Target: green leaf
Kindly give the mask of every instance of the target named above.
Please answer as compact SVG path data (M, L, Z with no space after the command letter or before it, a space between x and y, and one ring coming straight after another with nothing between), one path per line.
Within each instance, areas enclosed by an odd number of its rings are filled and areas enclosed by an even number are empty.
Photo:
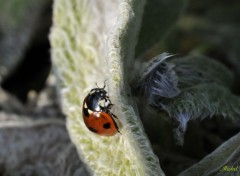
M214 151L210 154L208 155L199 162L182 172L179 176L193 176L212 175L239 175L240 173L239 166L240 162L239 158L240 150L239 142L240 144L240 133L239 133L234 136L225 142L221 145ZM227 168L238 168L234 170L232 170Z
M139 73L141 74L140 78L137 77L132 85L135 95L143 95L145 102L158 111L165 111L168 113L169 117L175 119L179 124L178 128L174 131L179 144L183 145L183 139L187 126L188 120L201 119L218 115L231 119L237 120L240 114L240 98L232 94L230 90L233 79L232 73L224 66L220 63L206 57L200 56L190 56L181 58L169 59L169 62L164 60L169 57L165 54L161 54L148 64L145 64L145 71Z
M183 144L183 137L185 132L187 128L187 121L195 119L202 119L216 115L217 116L222 116L236 121L239 117L240 113L239 106L240 108L240 98L231 93L230 89L233 80L233 76L231 72L225 67L221 64L215 61L205 57L201 56L188 56L190 57L176 59L171 62L177 65L175 65L174 69L178 78L178 85L181 89L181 93L177 96L171 99L166 99L160 103L163 109L168 112L169 116L175 118L179 123L179 127L175 131L176 138L178 139L180 144Z
M203 119L208 117L212 117L214 115L219 115L232 120L238 120L240 116L240 109L239 111L240 103L240 98L234 95L228 90L222 86L214 83L207 84L203 84L192 87L183 92L178 96L173 99L169 99L161 103L164 110L168 112L169 116L172 117L178 121L180 125L176 131L176 136L180 144L183 144L183 136L186 130L187 126L187 122L190 120L199 119Z
M183 9L185 5L185 0L148 0L145 7L143 17L143 19L137 45L136 48L136 59L149 49L162 40L164 36L168 33L175 24L179 17L179 16Z
M204 83L215 83L223 86L227 88L228 89L230 89L233 81L233 73L222 64L210 58L204 56L196 55L190 55L190 56L178 58L171 60L170 59L170 63L176 65L173 69L176 73L179 79L178 80L179 82L178 87L182 89L183 90L193 86L198 85Z
M55 1L54 8L54 23L50 37L52 48L52 58L58 73L61 83L61 87L64 113L67 115L67 127L72 140L76 146L81 157L92 171L94 175L132 175L136 175L140 176L149 175L164 175L161 169L157 158L152 151L149 141L145 134L133 102L128 95L129 91L126 84L134 56L137 35L141 26L141 17L143 12L145 1L141 0L104 1L87 0L61 0ZM119 119L120 133L114 136L108 137L99 136L89 131L84 124L81 113L82 103L88 92L94 87L96 82L100 85L103 84L104 80L108 80L106 88L114 105L113 110ZM109 34L108 46L106 49L106 38ZM109 29L113 29L111 33Z

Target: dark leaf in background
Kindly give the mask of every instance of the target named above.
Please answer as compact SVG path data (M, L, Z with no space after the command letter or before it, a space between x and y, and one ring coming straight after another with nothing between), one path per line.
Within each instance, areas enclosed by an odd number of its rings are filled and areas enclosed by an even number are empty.
M180 15L184 8L185 2L185 0L161 0L163 1L155 0L150 0L146 2L145 12L144 10L142 25L139 36L138 41L138 43L136 47L136 57L144 57L143 59L149 58L146 54L146 52L144 56L144 52L145 52L152 47L157 43L163 39L165 35L169 33L169 32L176 23Z
M78 157L77 151L73 145L70 141L65 125L64 121L55 119L49 120L36 120L24 119L24 117L16 118L11 120L5 121L0 120L1 121L0 138L0 145L2 146L0 152L0 175L16 176L21 175L28 176L26 175L43 176L54 176L52 175L61 176L86 175L90 175L88 171L85 169L83 164Z
M146 28L151 29L149 25L143 25L141 30L139 42L136 51L137 56L141 50L141 54L142 60L147 61L160 53L165 52L178 55L174 58L170 58L159 64L158 70L161 74L154 72L160 77L144 77L145 81L140 83L139 93L134 89L134 93L146 96L138 99L139 110L146 130L160 159L161 166L167 175L176 175L216 149L222 143L240 131L239 121L240 105L240 76L239 72L240 64L240 38L239 33L240 25L239 21L240 11L240 4L238 0L230 1L219 1L213 0L207 1L190 0L180 17L176 26L170 25L172 30L167 29L163 37L161 32L154 32L154 26L151 34L147 32ZM181 91L178 96L172 98L160 95L168 95L171 91L166 92L158 94L155 98L151 97L152 93L161 91L164 89L155 90L156 86L152 87L148 85L162 85L160 87L166 85L171 79L178 83L173 85ZM143 24L152 23L163 27L162 29L167 26L159 16L153 15L148 22L147 18ZM167 21L172 14L171 9L164 12L161 17ZM169 71L165 68L172 68L175 73L170 75L175 75L178 79L169 78ZM151 40L154 44L149 48L140 46L144 40L148 46ZM201 166L201 173L207 175L211 173L207 171L207 163L205 168ZM184 146L180 147L176 146L176 141L171 133L174 128L175 139ZM218 170L223 162L217 166L214 164L215 170L214 174L219 174ZM227 160L226 154L218 153L218 160L221 156ZM231 151L239 150L229 142L229 147L235 148ZM230 160L239 161L237 155L234 155L235 159ZM227 162L224 164L236 165L236 163ZM139 67L140 72L145 69L144 64L143 67ZM157 7L151 7L152 14ZM146 103L152 106L146 109ZM195 171L188 175L197 175ZM178 12L175 8L175 12L179 14L181 7ZM146 32L142 39L143 31ZM156 113L157 102L159 105ZM176 7L172 4L173 9Z
M51 1L42 1L40 2L27 0L21 1L12 0L10 1L1 1L0 6L0 27L1 31L0 46L0 63L1 67L0 72L1 80L1 84L4 89L18 97L21 101L26 102L28 92L31 90L39 91L44 87L46 79L49 73L51 64L49 51L50 49L48 38L49 29L51 24Z

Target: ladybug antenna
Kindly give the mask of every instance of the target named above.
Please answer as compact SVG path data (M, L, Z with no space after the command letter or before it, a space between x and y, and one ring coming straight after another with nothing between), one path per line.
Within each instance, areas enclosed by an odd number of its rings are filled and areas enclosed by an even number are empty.
M94 84L97 86L98 89L99 87L97 84L97 83Z
M102 89L105 89L106 85L106 81L108 80L105 80L104 83L104 85Z
M104 86L100 89L105 89L107 80L105 80L104 82ZM97 84L96 82L95 84L97 88L100 88Z

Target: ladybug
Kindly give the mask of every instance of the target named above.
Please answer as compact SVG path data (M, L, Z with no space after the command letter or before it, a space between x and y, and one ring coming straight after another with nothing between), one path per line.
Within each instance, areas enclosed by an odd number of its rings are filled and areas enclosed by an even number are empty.
M105 89L105 81L104 83L104 87L102 88L93 88L85 98L83 102L82 113L83 119L85 124L88 129L94 133L98 134L102 136L112 136L119 132L117 123L115 122L114 118L118 118L111 112L111 109L113 105L110 100Z

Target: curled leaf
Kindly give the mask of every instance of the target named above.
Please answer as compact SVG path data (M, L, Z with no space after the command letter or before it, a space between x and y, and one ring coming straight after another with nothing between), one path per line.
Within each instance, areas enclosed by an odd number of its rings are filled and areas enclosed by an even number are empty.
M172 98L176 96L180 93L180 91L177 86L178 86L178 78L176 75L175 71L173 70L174 64L166 63L166 61L164 61L173 55L169 55L166 53L164 53L154 58L150 62L143 64L143 66L145 68L139 67L138 75L132 83L133 91L136 95L137 94L143 95L147 102L150 106L155 106L164 98Z
M179 123L178 127L175 130L175 134L179 144L183 144L183 140L184 134L187 128L187 121L195 119L202 119L216 115L222 116L227 118L236 120L240 114L240 99L231 93L230 88L231 83L233 80L233 75L226 67L217 62L202 56L192 56L173 59L169 59L169 61L163 61L166 56L167 55L163 54L151 61L149 64L146 72L138 72L141 76L140 79L137 77L134 90L136 95L142 94L150 106L154 107L158 111L166 111L171 119L172 118Z
M67 127L73 142L76 146L81 157L95 175L143 175L164 175L161 169L157 158L152 151L149 141L145 134L134 104L128 94L127 84L129 69L132 65L130 61L134 61L134 51L137 40L136 38L140 28L141 20L145 2L144 0L101 1L89 0L61 0L55 1L54 8L54 24L51 35L52 57L60 79L64 113L67 115ZM106 88L110 98L114 105L112 109L120 121L119 125L121 133L111 137L103 137L92 133L85 126L81 115L82 103L87 92L93 88L94 83L103 84L105 79L107 84ZM106 38L110 33L106 55ZM111 33L110 30L115 22L116 23Z

